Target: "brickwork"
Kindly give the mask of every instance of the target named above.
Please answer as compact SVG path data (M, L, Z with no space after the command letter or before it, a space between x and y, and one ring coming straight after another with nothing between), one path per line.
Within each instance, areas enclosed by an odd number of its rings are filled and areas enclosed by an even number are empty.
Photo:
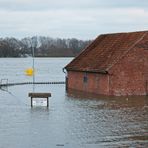
M109 91L108 84L108 76L105 74L91 73L87 73L79 72L69 71L68 74L68 89L79 90L77 91L82 91L90 93L106 95L108 95ZM87 82L84 82L84 77L87 77Z
M146 85L148 77L148 51L145 50L141 48L134 48L134 50L129 52L119 63L114 65L112 69L109 71L110 75L110 95L114 95L118 96L123 95L145 95L147 94L147 90Z
M95 94L106 95L120 96L124 95L148 95L148 31L144 32L123 33L115 34L101 35L76 58L70 63L65 67L68 73L68 89L71 89Z
M148 81L148 55L147 51L141 48L135 48L131 53L131 51L109 70L109 74L90 73L80 72L69 71L68 74L68 88L70 89L91 93L105 95L113 95L117 96L126 95L146 95L148 90L148 84L146 84ZM87 78L87 82L84 82L84 76L88 77Z

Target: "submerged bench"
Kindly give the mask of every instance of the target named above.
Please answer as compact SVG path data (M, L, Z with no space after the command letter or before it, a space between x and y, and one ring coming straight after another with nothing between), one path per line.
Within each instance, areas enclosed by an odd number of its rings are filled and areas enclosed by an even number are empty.
M47 103L47 107L49 107L49 99L48 98L51 97L51 93L29 93L28 96L31 97L31 108L33 105L33 98L47 98Z

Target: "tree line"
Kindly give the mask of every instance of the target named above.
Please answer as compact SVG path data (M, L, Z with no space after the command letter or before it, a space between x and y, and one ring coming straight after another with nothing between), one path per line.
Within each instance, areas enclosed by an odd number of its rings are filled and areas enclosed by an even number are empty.
M34 50L34 56L37 57L73 57L77 55L77 54L89 44L90 44L91 40L83 41L85 40L79 40L74 38L70 39L63 39L59 38L53 39L55 38L48 37L38 36L40 37L35 36L33 37L28 37L21 39L17 39L12 37L10 38L0 38L0 57L25 57L32 56Z

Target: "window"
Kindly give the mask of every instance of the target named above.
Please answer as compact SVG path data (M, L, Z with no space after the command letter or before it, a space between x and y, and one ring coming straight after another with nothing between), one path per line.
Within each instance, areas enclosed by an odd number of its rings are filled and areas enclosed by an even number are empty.
M88 80L87 73L85 73L83 78L83 82L86 83L87 83Z

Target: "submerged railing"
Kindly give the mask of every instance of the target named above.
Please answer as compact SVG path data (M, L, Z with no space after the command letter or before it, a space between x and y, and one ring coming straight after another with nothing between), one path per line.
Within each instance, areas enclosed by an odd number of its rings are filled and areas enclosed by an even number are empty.
M53 81L55 82L25 82L11 83L2 83L1 82L0 87L4 87L18 85L22 85L35 84L65 84L65 82L63 81L55 81L57 82Z

